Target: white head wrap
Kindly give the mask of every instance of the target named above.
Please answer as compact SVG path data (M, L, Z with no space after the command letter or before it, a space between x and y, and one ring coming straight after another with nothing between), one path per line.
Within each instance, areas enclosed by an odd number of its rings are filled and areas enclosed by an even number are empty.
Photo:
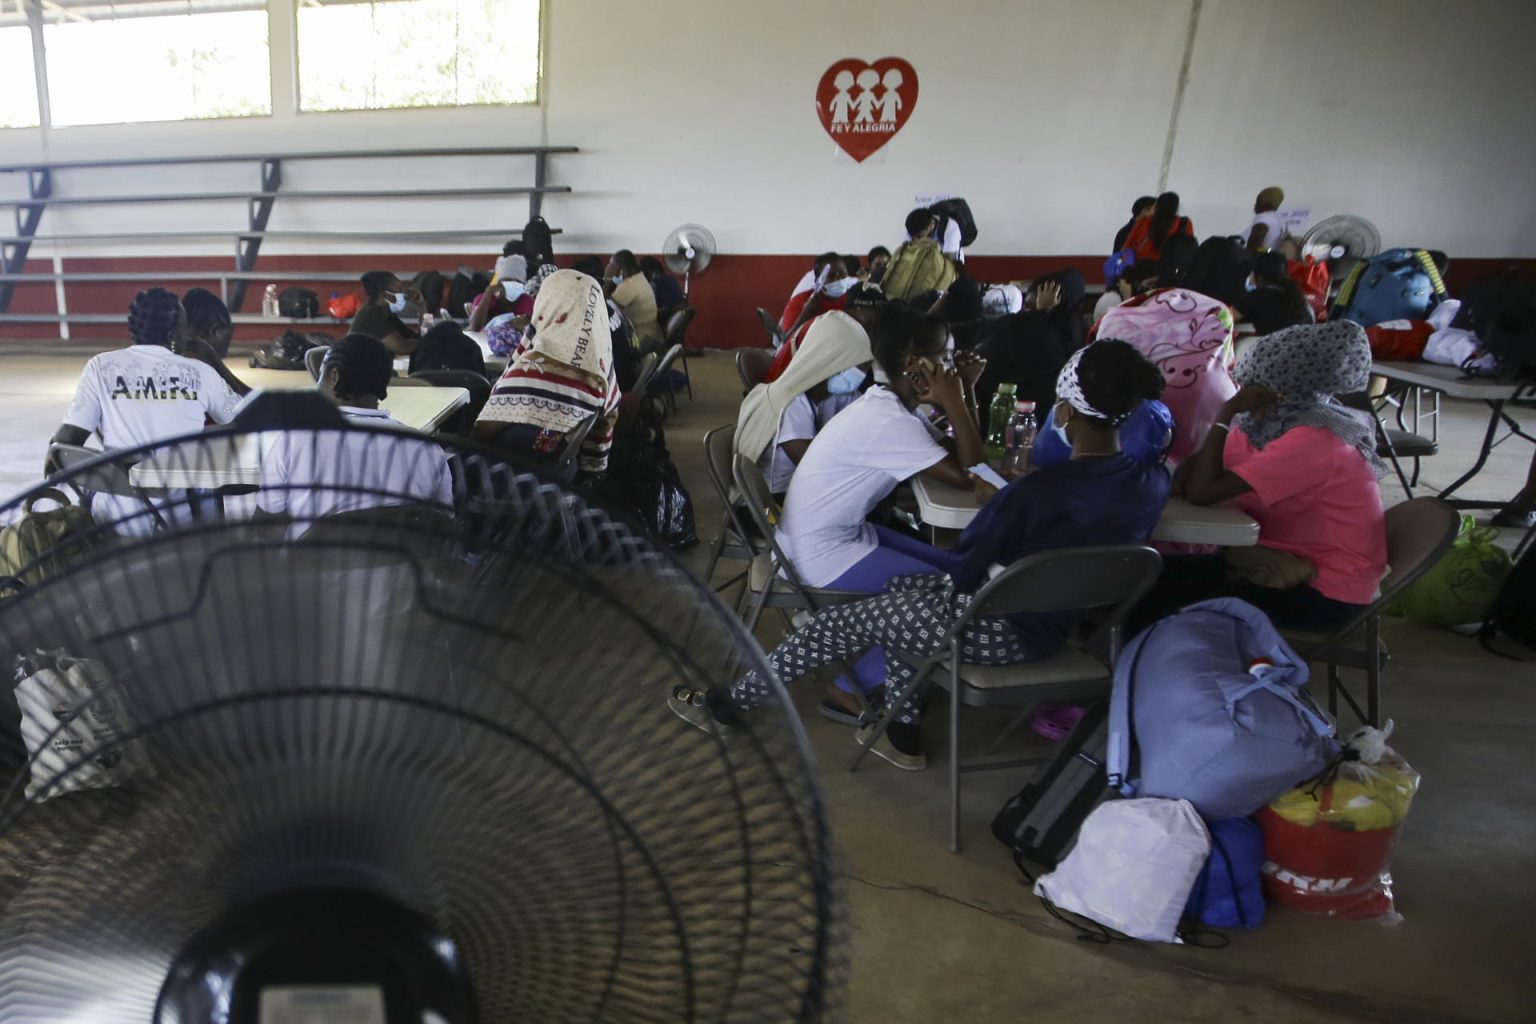
M1088 416L1109 422L1118 427L1127 417L1122 415L1118 417L1111 416L1096 409L1085 398L1078 377L1078 368L1086 347L1074 353L1065 363L1057 378L1056 389L1058 400L1066 401L1074 410Z

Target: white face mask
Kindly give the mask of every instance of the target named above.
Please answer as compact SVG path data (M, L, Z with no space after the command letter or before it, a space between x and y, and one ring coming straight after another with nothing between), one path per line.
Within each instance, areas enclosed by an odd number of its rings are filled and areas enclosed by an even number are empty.
M402 292L394 294L389 303L389 308L391 312L397 314L404 310L406 303L406 297Z
M862 367L855 366L839 372L827 380L826 384L829 394L836 395L852 394L858 390L864 382L866 375Z
M514 302L524 294L526 286L523 282L513 280L502 282L504 292L505 300L509 302Z
M844 295L858 280L853 277L846 277L838 280L826 282L822 292L829 298L838 298Z

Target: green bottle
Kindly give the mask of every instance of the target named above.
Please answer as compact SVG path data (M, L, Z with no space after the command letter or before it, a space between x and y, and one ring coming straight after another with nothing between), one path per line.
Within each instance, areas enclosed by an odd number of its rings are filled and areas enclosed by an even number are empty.
M996 464L1001 458L1005 449L1005 433L1007 425L1015 410L1016 394L1016 383L1000 383L989 407L985 445L990 462Z

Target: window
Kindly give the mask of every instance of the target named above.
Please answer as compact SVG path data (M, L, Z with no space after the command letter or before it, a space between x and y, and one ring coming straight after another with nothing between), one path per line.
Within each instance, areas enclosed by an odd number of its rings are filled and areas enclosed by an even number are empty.
M299 107L302 111L358 110L537 102L538 97L540 12L538 0L299 0L297 15Z
M45 61L52 124L60 126L269 115L272 108L266 0L51 0L43 6Z
M9 6L0 0L0 128L13 127L31 127L39 125L39 110L37 101L31 31L22 8Z

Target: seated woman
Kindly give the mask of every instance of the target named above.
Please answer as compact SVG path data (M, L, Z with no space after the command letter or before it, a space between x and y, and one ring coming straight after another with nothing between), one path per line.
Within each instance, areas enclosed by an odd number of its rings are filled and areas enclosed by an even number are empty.
M1264 337L1239 361L1236 376L1244 387L1223 405L1202 447L1176 473L1175 489L1197 506L1230 501L1260 523L1259 549L1235 549L1228 555L1166 557L1162 578L1137 611L1136 620L1143 625L1190 603L1218 596L1237 596L1262 609L1280 628L1327 630L1341 627L1373 600L1386 567L1386 545L1374 423L1367 416L1342 407L1333 396L1363 391L1368 384L1371 355L1364 329L1353 323L1342 321L1290 328Z
M252 389L229 370L225 363L233 335L232 317L225 303L210 291L200 288L191 288L182 296L182 304L186 319L186 336L180 353L210 366L237 396L245 397Z
M1276 251L1255 255L1249 279L1250 289L1233 303L1238 320L1250 322L1258 335L1266 335L1288 327L1310 324L1313 320L1306 297L1298 283L1288 275L1285 257Z
M1064 547L1145 542L1160 516L1169 494L1169 476L1161 466L1144 464L1120 452L1117 427L1142 401L1159 397L1164 387L1161 373L1129 345L1106 339L1076 353L1060 371L1054 415L1072 444L1072 458L1017 479L992 496L952 550L929 556L946 575L930 573L893 580L879 596L825 609L772 652L768 661L786 684L833 661L874 649L882 650L889 681L885 691L888 712L911 677L912 667L888 653L891 648L922 657L936 652L947 629L989 577L994 565L1006 565L1038 551ZM1033 614L975 620L964 638L963 658L977 664L1009 664L1049 657L1064 645L1076 623L1075 615ZM668 700L675 714L706 729L711 718L728 725L771 696L770 682L749 674L727 689L675 692ZM919 770L925 766L920 739L920 705L916 694L898 712L887 732L871 750L900 769Z
M606 270L605 278L608 294L621 309L634 330L634 344L643 351L663 351L666 339L664 331L658 319L658 309L654 291L640 269L639 262L631 250L624 249L614 253Z
M588 417L598 416L581 450L579 469L594 474L606 469L620 398L613 362L608 310L601 286L595 279L573 270L558 270L543 280L523 345L495 386L475 425L472 437L519 452L534 460L552 462L559 459L566 434Z
M525 318L531 313L533 298L526 293L527 269L526 258L519 253L505 254L496 261L494 280L482 295L475 298L468 325L470 331L482 331L491 320L508 315Z
M1165 192L1156 197L1150 217L1134 220L1123 242L1123 246L1133 251L1137 262L1157 261L1160 257L1161 248L1171 237L1194 234L1190 219L1179 214L1181 200L1177 193Z
M408 295L406 287L395 274L387 271L373 271L363 274L360 280L367 298L351 322L349 333L365 334L383 342L388 350L396 356L409 355L415 348L419 340L419 332L405 324L398 316L405 308L409 298L415 298L420 305L420 294Z
M856 398L857 389L864 383L865 366L873 360L869 339L861 326L840 312L819 317L795 359L777 381L757 385L742 402L733 446L736 453L759 462L772 493L781 499L819 428L832 418L819 413L833 393Z
M460 328L458 324L450 320L437 323L423 336L417 348L410 356L408 372L412 374L427 370L463 370L484 376L486 371L483 354L479 345Z

